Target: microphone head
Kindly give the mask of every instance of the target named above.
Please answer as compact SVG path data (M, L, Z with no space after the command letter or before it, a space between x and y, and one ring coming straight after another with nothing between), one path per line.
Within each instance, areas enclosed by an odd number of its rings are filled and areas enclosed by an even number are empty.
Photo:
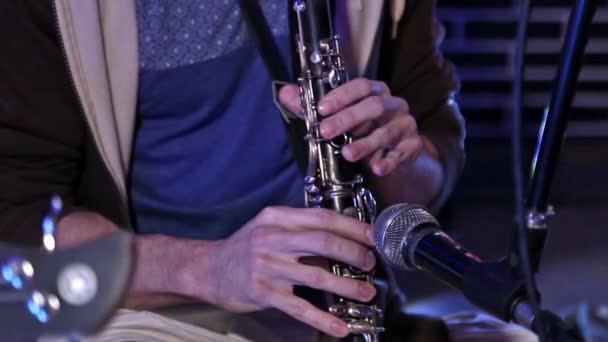
M402 203L391 206L382 211L373 224L375 247L380 256L394 267L400 270L411 270L416 269L414 265L408 264L402 253L403 248L407 249L408 238L419 229L430 226L439 227L439 225L435 218L425 209L419 205Z

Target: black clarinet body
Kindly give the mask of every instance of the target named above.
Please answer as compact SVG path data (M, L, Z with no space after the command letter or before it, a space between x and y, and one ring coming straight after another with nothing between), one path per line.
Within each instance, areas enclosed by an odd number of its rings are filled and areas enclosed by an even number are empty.
M335 34L332 23L333 6L329 0L293 0L292 7L297 16L296 44L300 62L300 75L298 79L303 114L306 120L306 139L308 143L308 166L305 181L305 194L307 207L327 208L341 214L350 216L365 222L372 224L376 216L376 204L372 193L364 187L364 180L358 164L347 161L342 154L342 147L352 142L352 136L347 133L329 140L322 137L320 131L320 116L317 111L317 103L330 91L348 81L348 75L340 50L340 37ZM331 313L341 318L348 324L352 339L356 341L377 342L383 329L382 324L382 313L374 302L362 303L334 295L328 309ZM330 261L331 271L337 275L373 283L373 271L365 272L340 262Z

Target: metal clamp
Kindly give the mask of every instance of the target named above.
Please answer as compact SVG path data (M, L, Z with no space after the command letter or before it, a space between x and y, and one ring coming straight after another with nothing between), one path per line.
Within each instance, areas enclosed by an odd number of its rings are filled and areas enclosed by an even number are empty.
M526 223L528 229L547 229L549 220L551 217L555 215L555 211L553 206L549 205L545 212L539 212L535 210L528 212L527 217Z

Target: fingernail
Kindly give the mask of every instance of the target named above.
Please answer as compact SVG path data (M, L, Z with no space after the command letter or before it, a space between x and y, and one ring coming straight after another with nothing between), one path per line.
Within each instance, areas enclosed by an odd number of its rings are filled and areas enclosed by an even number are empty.
M359 158L360 153L355 149L347 147L346 147L344 148L343 149L343 154L348 157L349 160L354 161L358 160Z
M373 253L369 251L366 257L366 265L368 269L372 269L375 265L376 261L376 259Z
M374 171L377 175L381 176L385 174L386 172L386 165L382 163L378 163L374 165Z
M317 110L319 114L324 115L328 114L328 106L326 102L322 101L318 103Z
M368 300L372 298L376 294L376 290L372 285L368 284L362 284L360 287L360 293L363 299Z
M347 326L344 322L340 321L334 321L333 323L332 321L330 328L333 333L338 336L343 337L341 336L346 336L349 332Z
M331 121L329 122L325 122L321 123L321 133L325 138L329 138L333 137L334 134L337 129L336 125L332 122Z

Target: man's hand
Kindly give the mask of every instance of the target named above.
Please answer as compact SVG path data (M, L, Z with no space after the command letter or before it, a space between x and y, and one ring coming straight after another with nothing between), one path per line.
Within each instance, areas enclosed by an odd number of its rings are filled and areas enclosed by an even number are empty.
M197 257L196 246L197 242L193 240L191 249L187 253L191 255L177 272L179 292L198 298L231 311L245 312L271 308L276 308L305 323L328 334L338 337L346 336L348 332L346 324L340 319L294 295L292 286L301 285L318 289L363 302L371 300L376 294L375 288L369 283L338 276L322 268L299 263L301 257L320 256L341 261L364 270L371 270L375 264L375 259L369 248L373 243L370 225L324 209L299 209L280 207L270 207L265 209L242 228L225 240L205 244Z
M342 151L345 158L353 162L363 160L374 174L378 176L383 176L395 170L401 164L415 161L423 149L423 141L418 132L415 119L409 112L409 107L406 101L399 97L392 96L386 83L359 78L344 84L329 92L318 104L318 113L326 118L321 123L321 133L324 138L329 139L350 131L355 138L354 142L344 147ZM283 87L279 93L279 101L293 113L299 114L301 109L298 86L294 85L288 85Z

